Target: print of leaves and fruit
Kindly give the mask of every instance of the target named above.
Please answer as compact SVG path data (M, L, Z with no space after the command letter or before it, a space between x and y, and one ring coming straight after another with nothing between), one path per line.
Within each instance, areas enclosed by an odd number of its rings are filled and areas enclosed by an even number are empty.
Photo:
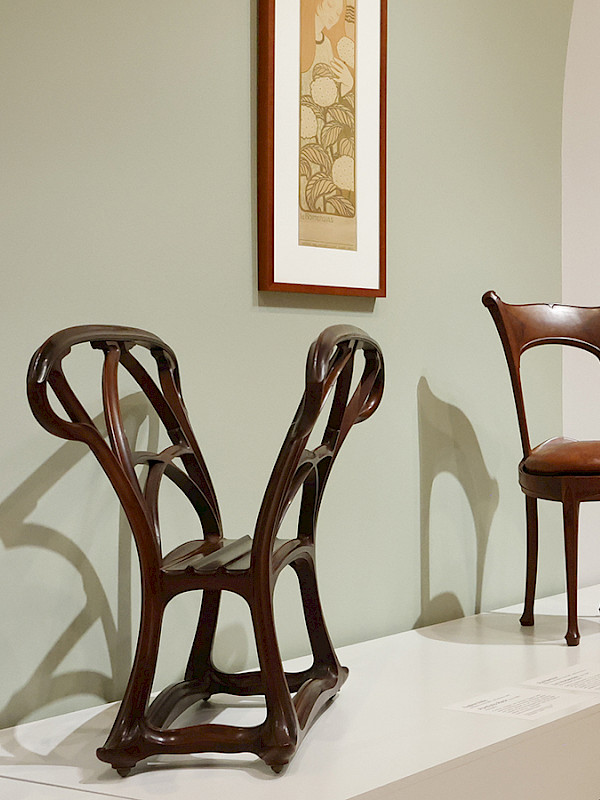
M301 134L299 166L300 170L300 207L306 211L326 213L351 218L355 215L355 95L353 89L341 98L339 85L334 79L334 73L326 63L316 63L313 68L310 94L301 96L301 117L300 122Z

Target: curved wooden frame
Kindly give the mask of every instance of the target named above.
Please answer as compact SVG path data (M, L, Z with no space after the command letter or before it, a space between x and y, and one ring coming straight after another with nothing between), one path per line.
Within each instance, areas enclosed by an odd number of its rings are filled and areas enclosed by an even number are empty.
M372 0L378 3L380 38L379 67L379 117L372 122L379 125L378 170L379 194L378 211L379 217L377 234L379 258L377 287L352 286L308 283L299 278L293 282L285 282L276 279L274 242L275 238L275 165L276 107L275 99L276 57L275 24L278 0L258 0L258 99L257 134L258 272L258 289L263 291L294 292L377 298L386 296L386 246L387 180L386 176L387 140L387 0ZM282 13L295 13L293 7L283 7ZM300 8L299 3L295 11L300 20ZM294 121L280 121L282 126ZM369 13L369 5L365 4L365 11Z
M316 582L314 540L321 498L333 463L351 426L370 417L380 403L384 380L382 353L375 341L358 328L338 325L325 329L309 350L306 372L306 388L271 475L259 513L253 539L224 540L216 494L185 409L175 354L164 342L146 331L119 326L79 326L56 333L36 352L30 364L27 383L30 406L41 425L55 436L85 442L96 456L114 488L130 524L138 551L142 586L142 611L137 648L128 685L112 730L97 755L125 776L138 761L157 753L254 752L278 773L288 762L320 710L338 692L348 673L338 662L325 625ZM181 592L203 589L199 620L183 681L166 688L150 703L164 611L170 600ZM211 657L220 599L223 590L234 592L246 600L251 612L260 666L258 671L230 674L217 670ZM298 673L285 673L281 662L273 614L273 590L279 573L288 564L297 574L314 664ZM118 389L118 367L126 369L148 397L168 433L172 444L160 453L132 452L121 419ZM265 694L267 715L262 725L248 727L208 724L179 728L169 727L188 706L219 692L241 695ZM74 346L87 342L104 352L102 388L108 443L103 437L67 383L61 363ZM159 488L165 475L179 487L193 505L201 523L203 538L185 543L162 556L158 514ZM298 492L302 491L297 536L289 541L276 538L287 509ZM307 442L330 391L334 396L321 444L314 450L306 450ZM136 347L148 348L157 363L158 385L132 353ZM364 353L364 368L351 394L351 384L356 352ZM48 400L50 386L69 418L58 416ZM146 482L142 485L134 469L139 463L147 466Z
M581 442L563 438L555 438L532 448L527 423L520 373L520 360L523 353L531 348L547 344L556 344L576 347L590 352L600 360L600 308L547 304L512 305L504 303L494 291L488 291L481 300L491 313L501 339L510 375L517 413L523 454L519 467L519 483L526 497L527 543L527 568L525 604L521 625L534 625L533 611L537 570L538 538L537 499L544 499L562 502L563 514L568 610L568 629L565 637L568 645L578 645L580 638L577 620L577 567L579 506L581 502L600 500L600 441Z

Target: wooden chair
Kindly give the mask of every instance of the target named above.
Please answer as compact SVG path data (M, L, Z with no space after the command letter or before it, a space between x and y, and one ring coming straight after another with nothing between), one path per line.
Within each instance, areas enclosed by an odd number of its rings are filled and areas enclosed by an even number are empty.
M568 645L577 645L580 638L577 619L577 569L579 504L585 501L600 500L600 441L579 441L561 437L553 438L532 448L527 425L520 373L521 354L532 347L547 344L569 345L586 350L600 358L600 308L571 306L551 304L511 305L505 303L491 290L483 296L482 301L492 315L501 339L509 369L516 406L524 457L519 464L519 483L526 497L527 543L527 569L525 603L521 624L527 627L534 624L533 611L537 568L538 536L537 499L561 501L563 510L568 612L568 629L565 637Z
M325 626L317 588L315 569L315 529L322 495L334 461L351 426L370 417L380 402L384 381L382 354L376 342L358 328L339 325L326 329L311 346L308 356L305 390L274 467L258 516L254 536L231 540L223 538L219 509L211 479L189 422L182 396L176 357L170 347L154 335L143 330L114 326L78 326L55 333L34 355L28 372L28 398L34 414L42 426L59 437L86 442L100 463L117 494L129 522L138 551L142 586L142 605L139 638L127 689L108 739L96 754L125 776L137 762L155 753L252 752L278 773L290 760L307 730L325 704L337 694L349 671L339 664ZM168 603L181 592L203 589L198 625L183 681L167 687L150 703L164 611ZM229 674L216 669L211 656L222 590L233 592L245 599L250 608L260 667L257 671ZM275 582L282 569L289 564L297 575L314 663L306 669L295 673L284 672L277 641L272 600ZM165 427L172 444L159 453L132 452L122 421L117 383L119 367L124 368L144 391ZM169 727L187 707L220 692L241 696L265 695L266 721L252 728L211 723L178 728ZM102 397L108 438L104 438L68 384L61 364L73 347L86 342L103 352ZM164 476L174 482L196 509L203 535L162 555L158 511L159 487ZM276 538L286 511L299 490L301 495L296 539ZM311 451L305 447L326 399L332 393L333 400L320 445ZM155 360L158 383L135 357L136 348L147 348ZM49 385L69 418L59 417L49 402ZM361 350L365 356L362 373L352 382L355 355ZM140 481L138 465L146 465L146 482Z

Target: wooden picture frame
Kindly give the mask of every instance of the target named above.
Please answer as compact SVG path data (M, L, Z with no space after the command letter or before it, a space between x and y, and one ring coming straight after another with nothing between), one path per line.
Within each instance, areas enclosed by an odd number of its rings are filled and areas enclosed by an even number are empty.
M387 0L259 0L258 33L258 268L259 290L376 297L386 296L386 110Z

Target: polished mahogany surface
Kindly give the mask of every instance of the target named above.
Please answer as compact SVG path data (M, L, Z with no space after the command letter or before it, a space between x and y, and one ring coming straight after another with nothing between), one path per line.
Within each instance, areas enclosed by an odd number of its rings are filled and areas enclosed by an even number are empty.
M217 499L208 470L191 427L182 394L175 352L155 335L135 328L91 325L70 328L54 334L33 355L27 381L29 403L40 424L55 436L85 442L96 456L116 492L131 527L138 553L142 585L142 605L139 637L128 685L112 730L97 755L125 776L140 760L157 753L254 752L277 772L291 759L308 728L345 681L348 670L339 664L325 625L317 587L315 567L315 533L320 503L333 463L352 425L367 420L380 404L384 382L383 358L378 344L361 329L342 325L328 327L312 344L308 354L305 389L267 485L252 538L224 539ZM150 699L165 608L172 598L190 590L203 590L199 619L183 680L164 689L154 700ZM233 592L244 598L250 607L260 669L243 673L225 673L213 664L212 651L222 590ZM297 575L313 659L311 667L289 674L282 666L274 622L273 593L278 574L289 565ZM123 421L118 386L118 373L124 368L148 397L171 442L162 452L136 452L130 444ZM262 724L251 727L215 724L176 727L172 725L187 707L216 693L265 696L266 718ZM107 436L103 435L68 383L62 364L73 348L86 343L103 352L102 399ZM198 514L200 535L163 554L159 523L159 492L163 478L171 480L182 492ZM301 492L296 538L279 539L278 531L292 500ZM323 435L317 448L307 449L308 440L322 411L327 414ZM149 350L153 366L149 371L135 355ZM47 394L50 388L67 416L57 413Z

